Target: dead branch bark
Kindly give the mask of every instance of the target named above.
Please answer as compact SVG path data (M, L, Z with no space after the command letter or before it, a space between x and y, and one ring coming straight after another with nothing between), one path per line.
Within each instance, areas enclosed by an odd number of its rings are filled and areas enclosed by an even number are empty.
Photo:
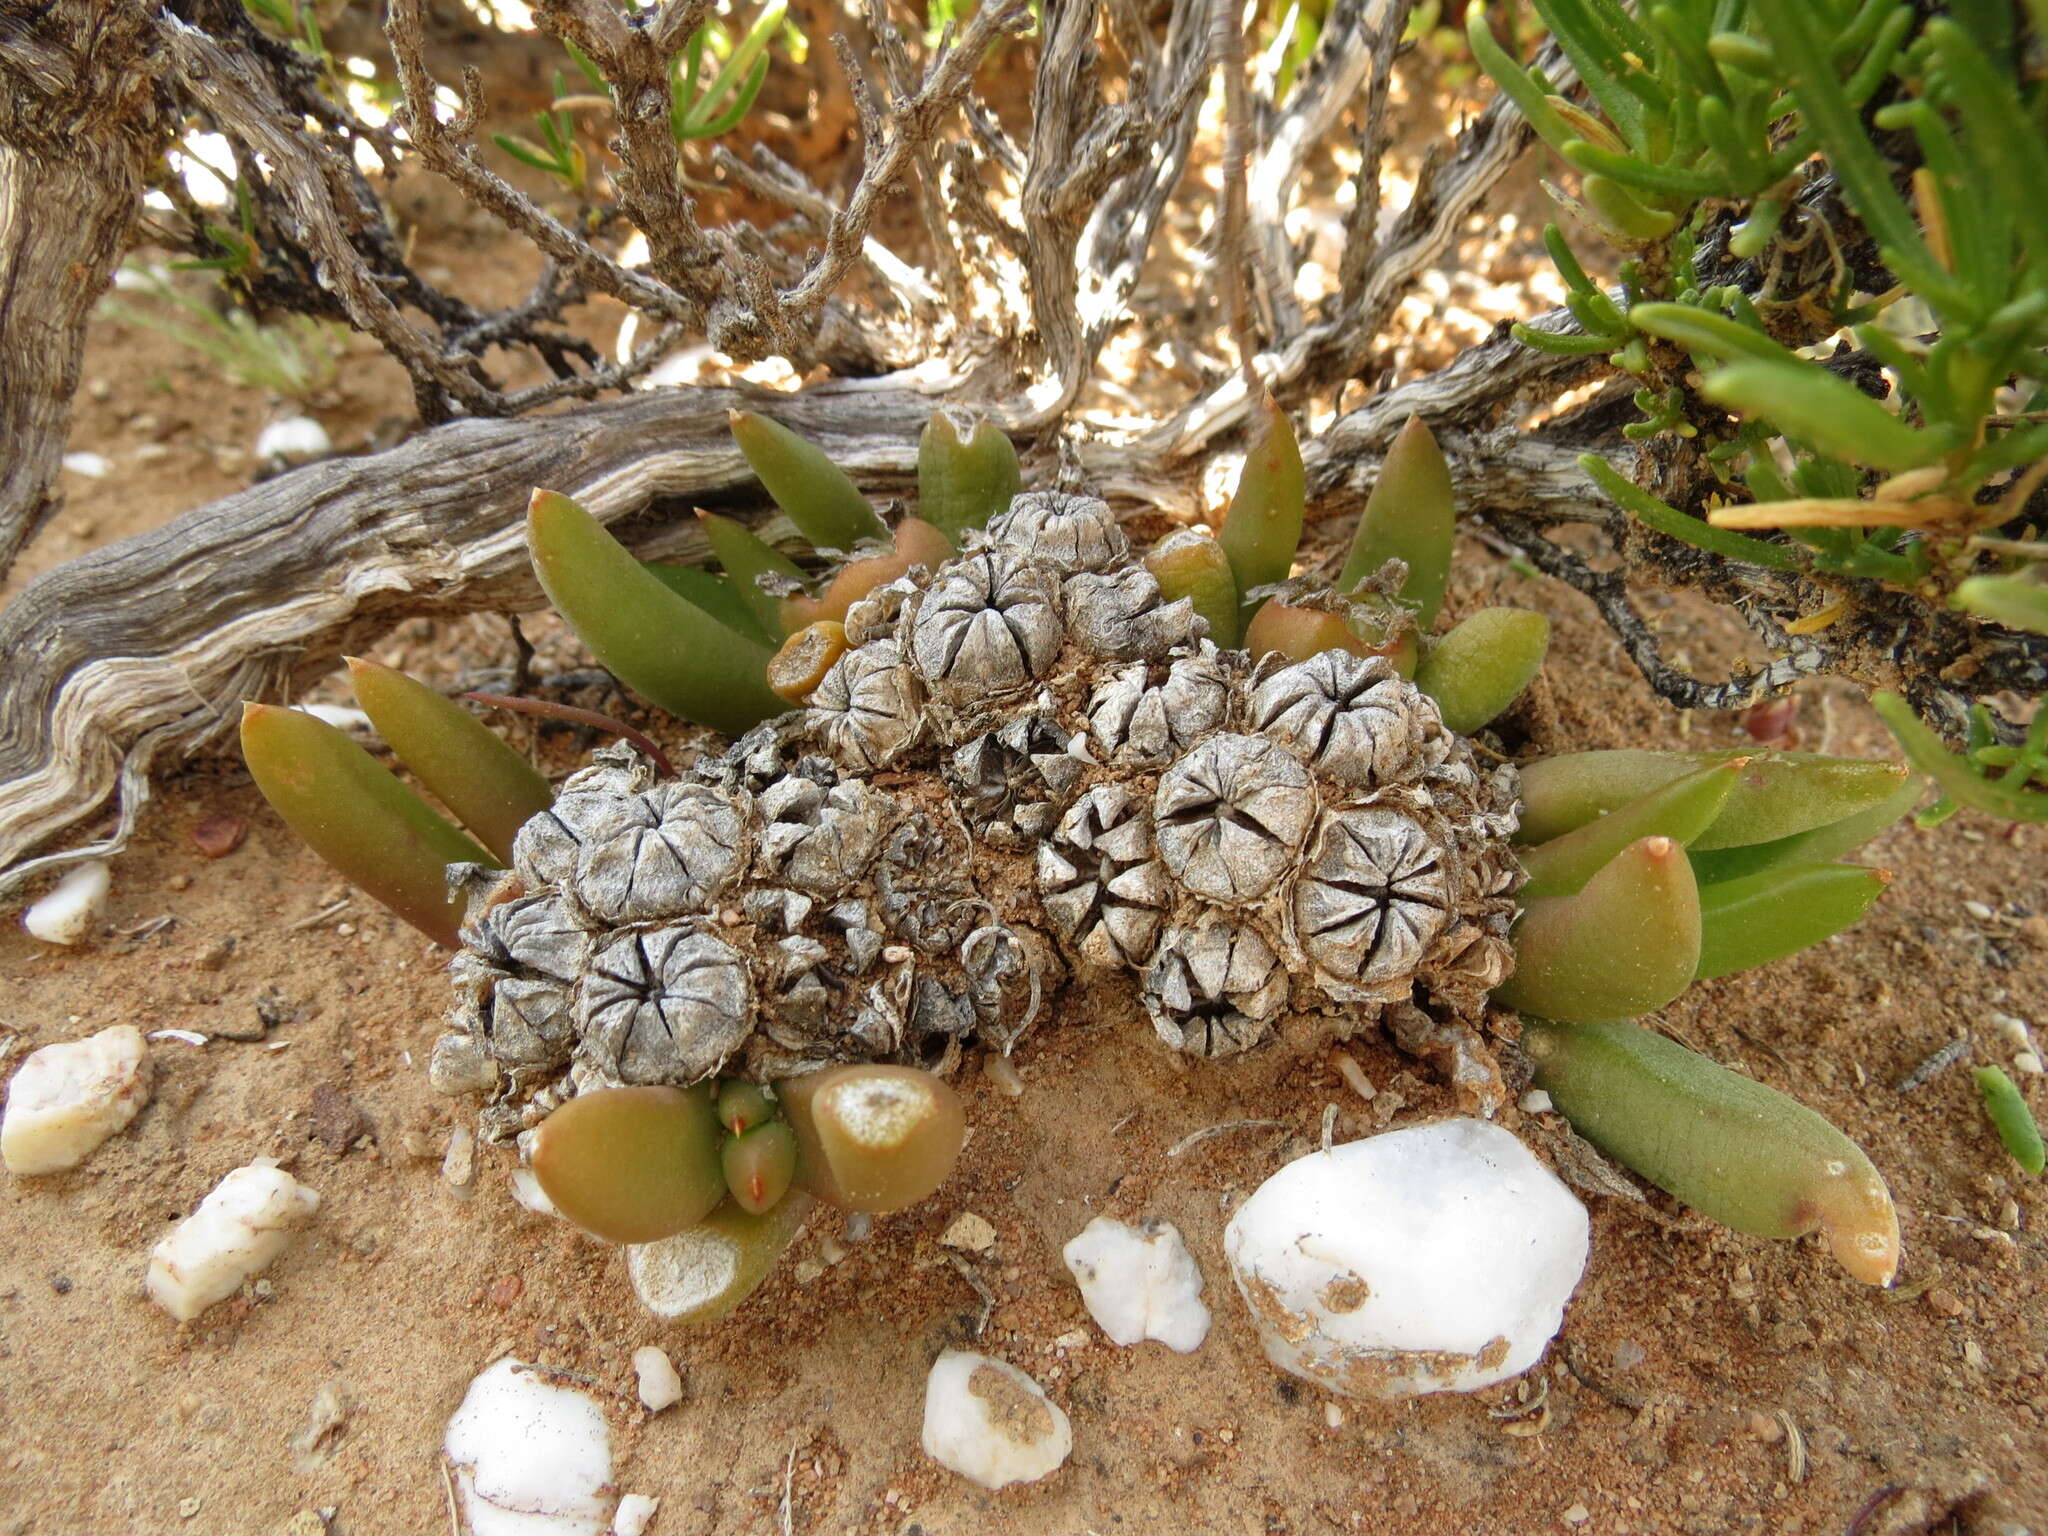
M33 15L0 14L0 382L0 578L61 503L53 488L66 441L84 350L87 318L120 260L125 233L138 211L148 169L160 154L171 127L148 59L153 31L146 6L97 0L61 0Z

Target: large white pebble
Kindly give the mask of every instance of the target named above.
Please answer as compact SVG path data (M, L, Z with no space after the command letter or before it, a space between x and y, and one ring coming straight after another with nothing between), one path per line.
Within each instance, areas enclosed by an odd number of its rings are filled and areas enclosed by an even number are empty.
M153 1247L145 1279L148 1295L180 1321L189 1321L232 1294L248 1279L267 1267L286 1248L292 1232L310 1218L319 1205L319 1195L282 1170L261 1160L229 1172L196 1210Z
M1201 1298L1203 1278L1179 1231L1172 1224L1152 1219L1135 1228L1109 1217L1097 1217L1063 1248L1063 1257L1081 1290L1088 1312L1115 1344L1128 1347L1152 1338L1181 1353L1192 1352L1205 1341L1212 1318Z
M110 889L110 866L100 861L87 861L72 868L49 893L29 907L23 915L23 927L35 938L50 944L73 946L86 938L105 904Z
M928 1378L921 1441L923 1450L941 1465L990 1490L1046 1477L1064 1463L1073 1448L1070 1420L1023 1371L972 1352L946 1350L937 1358Z
M499 1359L475 1378L447 1427L443 1450L455 1468L471 1536L600 1536L609 1522L612 1506L612 1464L607 1421L598 1405L584 1393L547 1383L517 1359Z
M0 1158L13 1173L30 1176L73 1168L132 1120L149 1098L151 1085L145 1038L135 1026L119 1024L80 1040L47 1045L31 1054L17 1070L9 1086L4 1121L0 1121Z
M1535 1363L1561 1323L1563 1310L1586 1265L1589 1221L1581 1202L1507 1130L1484 1121L1457 1119L1368 1138L1302 1157L1268 1179L1237 1212L1225 1230L1225 1252L1269 1358L1282 1369L1347 1396L1383 1398L1482 1388L1517 1375Z

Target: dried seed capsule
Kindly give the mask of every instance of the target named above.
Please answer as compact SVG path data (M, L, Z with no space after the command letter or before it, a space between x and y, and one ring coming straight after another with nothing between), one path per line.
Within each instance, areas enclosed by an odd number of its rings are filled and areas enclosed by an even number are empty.
M1702 944L1695 978L1704 980L1760 966L1821 942L1858 921L1891 881L1890 872L1851 864L1833 864L1778 870L1704 887L1700 893Z
M643 931L621 931L599 947L581 987L579 1029L583 1044L599 1070L613 1079L633 1083L694 1082L715 1073L747 1036L752 1019L752 989L744 957L729 945L691 927L672 927Z
M1698 836L1720 815L1746 759L1736 758L1682 775L1594 821L1520 853L1522 866L1528 877L1521 893L1524 899L1568 894L1579 889L1628 845L1646 836L1663 836L1685 845Z
M964 1109L956 1092L938 1077L909 1068L877 1065L852 1065L828 1068L777 1083L777 1092L798 1147L796 1183L813 1195L850 1210L880 1213L901 1209L928 1196L949 1176L965 1136Z
M679 1324L712 1323L732 1311L761 1285L798 1236L813 1204L808 1195L793 1191L762 1215L749 1215L730 1202L720 1205L701 1222L668 1238L627 1248L628 1273L636 1294L654 1315Z
M1066 579L1062 591L1068 635L1075 645L1090 655L1111 660L1159 659L1195 638L1196 627L1194 606L1187 601L1165 602L1156 579L1143 567L1128 567L1114 573L1081 572Z
M980 736L956 750L942 768L969 825L983 838L1002 848L1036 843L1050 833L1089 765L1067 751L1067 739L1050 717L1051 699L1043 700L1046 712L1022 713L997 731Z
M1516 971L1495 994L1497 1004L1546 1018L1571 1021L1608 1021L1632 1018L1667 1005L1691 984L1700 957L1700 900L1682 847L1671 838L1651 837L1632 843L1574 894L1541 898L1527 904L1514 932Z
M1124 566L1130 557L1130 545L1108 504L1096 498L1054 490L1022 494L988 524L985 546L1005 549L1061 576L1084 571L1108 571Z
M1143 663L1111 671L1095 686L1088 703L1089 735L1099 753L1112 762L1133 766L1163 766L1225 723L1228 718L1236 674L1227 657L1206 649L1173 660L1157 684L1151 680L1156 669Z
M1050 843L1038 849L1037 878L1043 905L1057 935L1084 964L1104 970L1142 967L1150 958L1173 894L1170 877L1155 855L1150 820L1132 792L1122 784L1103 784L1090 789L1062 819Z
M760 1086L742 1079L731 1079L719 1085L716 1100L716 1113L720 1124L730 1135L737 1137L774 1118L776 1108L774 1099Z
M1978 1090L1986 1113L2005 1148L2024 1171L2038 1177L2048 1165L2048 1157L2039 1128L2019 1089L2001 1068L1991 1065L1973 1069L1973 1080Z
M456 948L463 903L448 892L447 869L454 863L489 863L486 851L435 813L340 730L302 711L260 704L244 705L240 743L252 775L267 801L317 854L357 886L437 942Z
M593 1090L570 1100L541 1123L531 1149L532 1170L555 1208L576 1224L613 1243L645 1243L679 1232L706 1217L726 1193L719 1160L717 1124L707 1089L643 1086Z
M1427 948L1445 926L1452 896L1440 846L1417 821L1390 808L1370 807L1327 814L1294 896L1295 929L1304 950L1326 973L1351 983L1403 982L1420 968Z
M345 659L357 699L388 746L419 779L502 864L509 864L513 841L521 824L550 805L554 795L543 775L473 715L437 691L393 669L359 658Z
M896 815L894 803L861 780L849 780L826 788L810 780L792 776L777 781L757 797L756 806L760 824L756 869L760 875L821 897L837 896L863 877L872 864Z
M1550 623L1543 615L1527 610L1494 606L1474 612L1427 648L1416 667L1416 685L1438 703L1445 725L1462 734L1472 734L1499 715L1517 699L1539 672L1549 641Z
M1166 601L1188 600L1197 615L1209 625L1208 638L1220 648L1235 649L1241 641L1240 600L1228 558L1219 542L1204 529L1181 529L1160 540L1145 557L1145 567L1153 575Z
M1161 777L1154 804L1155 835L1163 862L1184 888L1195 894L1226 905L1254 901L1273 888L1293 865L1294 856L1316 813L1316 797L1302 763L1267 737L1219 733L1176 761Z
M1007 435L986 419L974 420L942 407L934 412L920 437L918 464L918 514L957 541L966 530L983 528L992 516L1009 506L1020 490L1021 474L1016 452ZM963 438L962 429L972 420L971 430Z
M465 948L501 970L534 973L564 981L575 979L587 963L591 937L573 909L558 895L542 894L490 901L465 924L461 935Z
M834 758L861 772L886 767L911 750L919 740L924 725L924 690L903 659L895 641L882 639L849 651L831 666L810 697L807 722Z
M1455 532L1454 493L1448 466L1432 434L1419 417L1410 417L1390 445L1335 587L1341 593L1350 593L1392 558L1403 561L1408 575L1397 596L1416 606L1418 623L1426 632L1441 606L1452 556Z
M1172 1048L1207 1057L1221 1057L1247 1050L1265 1037L1267 1024L1287 999L1288 976L1272 946L1255 928L1238 926L1218 917L1192 926L1174 926L1165 932L1144 981L1145 1001L1157 1034Z
M1287 579L1300 542L1305 502L1304 468L1291 420L1268 395L1259 400L1260 421L1218 538L1229 560L1239 595ZM1248 600L1245 609L1247 618L1261 600Z
M705 911L746 866L747 818L744 808L723 792L703 785L659 783L645 794L614 801L616 815L580 843L572 889L577 900L596 917L611 924L656 921Z
M1857 1279L1880 1286L1891 1284L1901 1254L1897 1216L1884 1181L1861 1149L1819 1115L1787 1096L1629 1023L1558 1025L1525 1020L1524 1045L1536 1065L1536 1081L1575 1128L1605 1152L1694 1208L1737 1231L1784 1240L1821 1229L1836 1259Z
M1063 633L1056 590L1044 571L1004 554L984 551L954 562L927 588L919 604L910 637L909 658L914 670L936 696L958 707L982 703L1023 688L1048 671L1060 648Z
M757 1216L775 1205L790 1187L797 1159L797 1144L789 1126L773 1119L729 1138L721 1151L721 1166L726 1186L740 1209Z
M862 540L887 540L889 531L853 482L822 450L772 419L735 409L727 414L734 440L770 495L816 548L852 551Z
M1404 769L1430 709L1395 674L1392 664L1382 657L1361 658L1338 649L1263 673L1252 692L1249 713L1251 726L1301 755L1320 776L1337 783L1362 787L1395 779Z
M790 635L769 663L767 677L770 688L791 704L803 704L819 686L827 673L848 650L844 625L840 621L828 619L810 624Z

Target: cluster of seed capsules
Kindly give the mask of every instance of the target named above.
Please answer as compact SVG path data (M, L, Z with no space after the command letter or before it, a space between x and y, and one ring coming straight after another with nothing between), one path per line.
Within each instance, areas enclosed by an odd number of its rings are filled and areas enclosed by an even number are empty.
M604 751L517 833L509 872L471 870L453 1028L435 1050L434 1082L448 1093L492 1092L485 1129L508 1135L543 1116L565 1092L619 1084L689 1084L719 1073L772 1082L826 1063L871 1060L940 1067L970 1038L1008 1049L1072 978L1131 975L1160 1038L1197 1056L1247 1050L1289 1015L1321 1020L1332 1036L1384 1022L1406 1043L1453 1041L1453 1075L1490 1074L1492 1060L1468 1028L1512 965L1517 787L1511 766L1482 767L1432 703L1383 658L1330 650L1300 662L1217 649L1187 601L1167 602L1101 500L1042 491L1019 496L955 557L873 590L846 614L846 646L801 709L769 722L671 779L626 745Z

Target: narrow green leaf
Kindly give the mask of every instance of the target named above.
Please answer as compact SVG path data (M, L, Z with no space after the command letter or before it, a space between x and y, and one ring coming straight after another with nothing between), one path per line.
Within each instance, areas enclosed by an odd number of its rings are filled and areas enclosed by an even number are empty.
M2025 784L1991 779L1976 771L1967 758L1949 752L1937 735L1916 717L1910 705L1896 693L1882 692L1872 695L1872 705L1896 737L1913 768L1927 775L1947 796L1962 805L2011 820L2035 822L2048 821L2048 793L2028 788Z
M1524 1046L1536 1063L1536 1082L1576 1130L1604 1152L1700 1212L1741 1233L1786 1240L1820 1230L1838 1262L1859 1281L1886 1287L1895 1277L1901 1252L1896 1212L1884 1181L1861 1149L1819 1115L1786 1095L1630 1023L1555 1024L1525 1021Z
M863 540L886 540L889 530L851 479L820 449L783 425L752 412L729 411L729 423L736 443L770 495L816 548L850 552Z
M1690 517L1654 497L1629 481L1597 454L1580 455L1579 465L1603 492L1634 517L1656 531L1695 548L1735 561L1782 570L1800 570L1802 561L1787 548L1729 530L1719 529L1701 519Z
M1647 206L1628 189L1606 175L1590 173L1582 178L1581 193L1585 206L1607 223L1620 239L1629 244L1646 244L1662 240L1678 227L1680 219L1677 214Z
M1202 530L1182 529L1162 540L1145 556L1145 565L1158 583L1163 598L1168 602L1189 598L1196 613L1209 623L1210 639L1221 649L1236 649L1241 642L1240 600L1228 557L1216 539Z
M1907 816L1925 793L1928 782L1920 776L1900 770L1898 787L1889 795L1863 811L1788 836L1762 842L1691 853L1695 876L1704 890L1714 884L1806 864L1828 863L1845 857Z
M778 641L784 637L781 598L765 590L756 579L766 574L802 583L803 573L796 563L735 520L700 510L697 514L713 552L730 581L755 618L756 627L763 635Z
M698 567L659 562L641 562L642 568L655 577L668 589L738 635L761 644L779 644L781 636L764 628L744 590L728 576Z
M1440 608L1452 559L1456 518L1453 484L1448 465L1432 433L1418 415L1409 418L1390 445L1336 585L1339 593L1350 593L1392 557L1406 562L1409 575L1398 596L1416 607L1418 625L1427 632Z
M1695 978L1706 980L1767 964L1818 943L1858 921L1891 881L1890 872L1852 864L1822 864L1802 868L1778 869L1709 886L1701 891L1702 950Z
M2004 1147L2024 1171L2038 1177L2048 1165L2048 1157L2039 1127L2018 1087L2002 1069L1994 1065L1974 1068L1973 1077L1985 1111Z
M1479 66L1512 101L1539 136L1554 149L1579 136L1557 112L1548 99L1549 92L1534 81L1499 45L1493 36L1491 20L1484 5L1469 8L1466 19L1467 42Z
M1305 501L1304 470L1292 422L1269 396L1261 403L1261 420L1219 535L1219 542L1229 561L1239 595L1287 579L1300 541ZM1246 601L1242 617L1249 619L1259 605Z
M498 863L510 866L513 840L523 823L552 804L553 794L544 776L471 713L435 690L401 672L351 656L346 659L356 697L379 734L405 766L486 846Z
M1572 1021L1608 1021L1635 1017L1667 1005L1691 984L1699 958L1701 937L1698 893L1682 846L1670 838L1650 837L1631 844L1573 894L1538 898L1525 904L1512 936L1517 962L1512 976L1491 994L1496 1004L1539 1017Z
M1968 578L1957 586L1952 599L1955 607L2010 628L2048 635L2048 584L2023 575L1987 575Z
M1630 320L1640 329L1684 347L1698 357L1714 360L1753 359L1797 365L1801 359L1765 334L1715 310L1680 303L1650 302L1635 305L1630 311Z
M349 881L439 943L455 949L463 904L448 894L445 869L453 862L492 864L489 853L441 817L341 731L302 711L252 702L243 706L241 749L258 789L294 832Z
M1620 184L1666 198L1691 200L1732 195L1733 179L1728 174L1687 169L1673 165L1653 163L1628 154L1618 153L1581 140L1570 141L1563 147L1563 157L1582 170L1603 175Z
M1551 633L1547 617L1530 610L1493 606L1473 613L1423 650L1415 672L1416 687L1436 701L1444 724L1455 732L1469 736L1499 715L1517 699L1541 669Z
M787 708L766 685L770 648L735 632L674 592L647 570L588 513L565 495L536 491L529 513L528 542L537 577L550 600L605 668L658 706L692 721L735 735Z
M1527 878L1519 896L1525 901L1544 896L1567 895L1581 888L1627 846L1647 836L1667 837L1683 845L1692 842L1717 819L1739 779L1741 758L1679 774L1658 787L1581 826L1517 853Z
M942 408L935 411L920 437L918 465L918 515L957 542L965 530L984 528L990 517L1008 507L1021 488L1021 468L1010 438L987 419L976 419L964 439L957 414Z
M1846 380L1810 361L1791 364L1745 360L1713 372L1702 382L1701 393L1710 400L1761 421L1786 436L1798 438L1835 457L1896 473L1938 461L1945 450L1940 433L1916 431Z

